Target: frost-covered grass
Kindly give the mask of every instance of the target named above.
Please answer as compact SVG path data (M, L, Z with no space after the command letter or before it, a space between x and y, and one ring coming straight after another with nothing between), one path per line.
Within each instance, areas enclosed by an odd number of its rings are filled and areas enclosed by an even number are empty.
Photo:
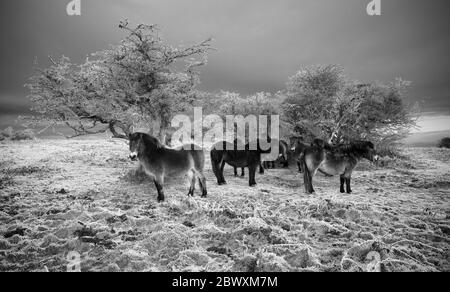
M122 140L43 140L42 141L0 142L0 271L65 271L68 263L67 254L74 251L81 254L81 271L362 271L371 270L394 271L449 271L450 211L449 150L428 148L405 149L403 154L411 159L405 161L389 160L381 167L365 163L354 173L353 184L354 194L339 194L339 179L318 176L315 182L317 194L305 195L301 177L294 168L270 170L265 176L257 176L258 186L249 188L247 178L234 178L232 167L226 167L227 186L217 186L208 158L206 174L209 194L207 199L187 197L187 182L182 178L168 179L166 183L166 202L157 204L154 184L135 171L137 165L127 159L128 147Z

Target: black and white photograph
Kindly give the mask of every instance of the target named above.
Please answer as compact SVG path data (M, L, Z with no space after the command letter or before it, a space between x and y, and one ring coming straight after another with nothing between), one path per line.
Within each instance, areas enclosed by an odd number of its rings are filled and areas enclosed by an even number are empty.
M0 1L0 272L169 272L175 276L151 280L169 287L281 287L284 273L301 272L450 272L450 3L442 0L11 0Z

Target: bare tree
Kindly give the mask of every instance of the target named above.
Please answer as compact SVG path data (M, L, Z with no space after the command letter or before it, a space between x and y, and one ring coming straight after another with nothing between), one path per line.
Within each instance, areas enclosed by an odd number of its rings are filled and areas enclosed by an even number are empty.
M33 103L33 109L38 115L31 120L35 122L43 122L52 125L64 124L74 131L73 137L111 131L114 137L125 139L134 127L147 127L151 133L163 139L173 114L182 110L195 99L195 87L198 83L198 73L196 69L206 63L206 54L211 48L209 39L189 47L174 47L164 43L156 26L142 24L132 28L126 21L120 23L119 28L128 34L120 44L93 54L81 65L73 64L66 56L56 60L50 57L50 66L45 69L37 69L37 73L26 86L30 91L29 97Z

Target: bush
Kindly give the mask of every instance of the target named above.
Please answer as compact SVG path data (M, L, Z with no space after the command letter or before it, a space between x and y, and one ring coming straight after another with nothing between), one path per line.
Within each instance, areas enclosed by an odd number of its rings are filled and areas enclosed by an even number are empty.
M400 168L417 169L410 157L406 155L403 151L401 151L400 145L396 144L382 144L376 146L376 152L380 159L376 163L376 167L389 168L396 168L396 167ZM369 170L373 169L372 164L366 163L362 163L357 169L365 169Z
M6 128L5 130L1 131L1 135L6 139L8 139L12 137L14 132L14 129L11 127Z
M443 138L438 145L439 148L450 148L450 137L445 137L447 138Z
M35 135L34 131L30 129L20 130L15 130L11 127L9 127L4 130L0 132L0 141L7 140L16 141L27 140L31 140L35 139Z
M312 139L318 137L336 143L355 140L365 140L385 142L395 142L401 140L415 124L415 108L407 103L407 89L411 83L398 79L388 84L373 83L361 84L355 80L349 80L339 66L331 65L321 66L305 67L289 79L286 92L286 97L281 106L283 110L283 120L290 126L294 135Z
M377 149L376 150L377 154L381 157L386 157L394 159L409 159L405 155L401 153L400 149L395 145L389 145L384 144L380 145L377 145Z
M27 130L16 131L11 138L12 141L31 140L35 139L35 135L34 131L30 129L25 129Z

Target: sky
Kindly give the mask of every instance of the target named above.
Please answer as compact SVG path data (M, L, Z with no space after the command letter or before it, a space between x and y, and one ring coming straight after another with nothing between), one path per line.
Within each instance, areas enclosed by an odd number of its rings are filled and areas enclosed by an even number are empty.
M173 45L196 43L212 36L216 50L209 55L208 65L201 70L201 89L212 91L227 90L247 94L264 91L273 92L284 89L289 77L295 74L302 66L326 64L337 64L343 67L348 77L364 82L389 82L399 77L412 82L408 99L411 103L420 102L425 117L420 121L424 131L450 129L450 61L448 55L450 51L450 19L448 15L450 4L449 0L381 0L381 16L368 16L365 9L370 0L121 0L81 0L82 16L70 16L66 15L66 6L71 0L0 0L0 17L0 128L10 123L19 115L29 113L30 105L26 97L27 91L23 86L33 74L33 64L36 59L40 66L48 66L47 56L67 56L75 62L82 62L88 54L107 48L111 44L119 42L125 35L118 28L119 21L126 18L132 23L158 24L165 39Z

